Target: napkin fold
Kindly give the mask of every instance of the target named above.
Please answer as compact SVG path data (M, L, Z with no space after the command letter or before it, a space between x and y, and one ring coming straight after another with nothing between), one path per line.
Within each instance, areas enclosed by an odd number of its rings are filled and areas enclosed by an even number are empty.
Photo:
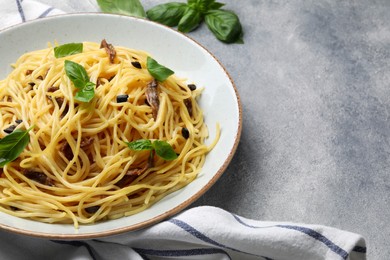
M290 260L340 259L361 260L366 259L366 247L364 238L357 234L325 226L278 222L267 222L248 219L215 207L203 206L187 210L174 217L150 227L144 229L115 236L98 239L75 241L60 241L29 237L0 230L0 259L22 260L27 259L124 259L243 259ZM26 21L52 15L64 13L60 10L35 1L27 0L0 0L0 29Z

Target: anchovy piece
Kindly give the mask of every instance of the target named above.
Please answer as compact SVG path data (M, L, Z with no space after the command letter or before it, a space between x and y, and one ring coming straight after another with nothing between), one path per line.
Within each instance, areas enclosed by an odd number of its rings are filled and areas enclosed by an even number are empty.
M100 48L105 48L106 52L109 56L110 63L114 63L114 61L116 54L116 50L115 50L113 45L112 44L108 44L104 38L101 42Z
M73 152L68 142L66 142L61 146L60 150L69 161L72 160L73 156Z
M74 155L72 150L68 142L64 142L60 149L60 150L69 161L73 159ZM92 144L94 140L92 137L87 137L89 138L82 138L82 139L80 143L80 148L82 149L87 147Z
M103 80L101 79L103 78L98 78L96 82L96 88L100 87L99 86L104 84Z
M188 98L184 100L184 103L187 108L188 112L190 116L191 117L193 113L192 106L192 100L189 98Z
M60 87L52 86L48 88L47 92L54 92L60 89L58 88Z
M61 108L64 102L65 101L63 97L55 97L55 99L54 99L58 106L59 107ZM70 105L66 104L64 110L61 115L61 119L62 118L68 113L69 109L69 106ZM51 96L47 96L47 98L53 102L53 100Z
M25 171L24 175L31 180L35 181L41 184L49 186L54 186L54 185L51 179L47 177L44 173L32 170L26 170L26 173Z
M151 106L154 120L156 121L160 103L159 101L158 84L156 80L152 80L148 85L146 91L146 97L149 104Z
M145 166L141 168L139 167L131 169L128 170L128 171L121 180L119 180L116 184L118 187L123 188L129 186L136 178L142 174L148 169L149 165L147 163Z
M80 148L85 148L92 144L94 140L94 138L90 137L86 138L82 138L82 139L80 143Z

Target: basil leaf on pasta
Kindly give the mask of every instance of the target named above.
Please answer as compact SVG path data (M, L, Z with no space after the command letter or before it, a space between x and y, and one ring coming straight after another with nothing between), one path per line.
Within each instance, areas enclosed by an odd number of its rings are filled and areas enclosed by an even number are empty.
M126 142L126 143L131 150L138 151L149 150L153 151L154 150L158 156L165 160L173 160L177 158L177 154L169 143L165 141L157 140L152 141L147 139L141 139L130 142Z
M152 142L150 140L146 139L141 139L130 142L126 142L128 146L131 150L137 151L148 150L153 150Z
M177 158L177 155L170 144L164 141L155 140L152 144L157 155L165 160L173 160Z
M75 62L67 60L65 60L65 70L66 74L73 83L74 84L76 88L83 88L89 80L88 74L87 74L86 70L82 66Z
M83 49L83 44L81 43L67 43L69 44L65 44L55 47L54 50L54 54L56 58L59 58L69 56L75 54L82 53Z
M180 20L183 16L187 8L187 4L183 3L171 2L172 3L167 3L158 5L150 9L146 12L148 18L153 21L161 23L168 26L177 26Z
M0 140L0 167L2 167L8 163L11 162L16 159L25 148L28 144L30 140L30 137L28 133L32 128L31 126L28 130L22 130L18 129L1 139Z
M152 58L148 56L147 59L147 69L152 76L158 81L161 82L165 81L168 77L174 74L174 71L173 71L166 67L160 64L155 60Z
M95 84L91 82L88 82L85 86L78 91L75 96L75 99L82 102L90 102L93 98L95 94L94 89Z
M75 87L79 89L75 96L75 99L82 102L88 102L92 100L94 96L94 88L95 84L89 81L89 77L85 69L79 64L72 61L66 60L65 61L65 70L66 74L75 86Z
M100 8L103 12L120 14L133 16L140 17L146 17L145 11L142 5L139 0L97 0L97 2Z

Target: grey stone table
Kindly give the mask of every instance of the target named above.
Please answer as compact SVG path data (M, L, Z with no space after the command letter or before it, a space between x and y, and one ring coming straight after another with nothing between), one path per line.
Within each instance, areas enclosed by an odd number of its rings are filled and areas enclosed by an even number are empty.
M221 0L227 4L225 8L233 10L240 16L245 32L245 45L226 45L218 42L204 25L190 35L214 54L225 66L235 81L243 103L243 130L241 142L230 166L215 186L193 205L214 205L244 216L261 220L290 221L328 225L362 234L367 240L369 259L390 259L390 253L390 99L390 0L352 1L326 0L319 1ZM41 0L67 12L98 10L94 0L84 1L75 0L66 1ZM164 1L143 0L146 9Z

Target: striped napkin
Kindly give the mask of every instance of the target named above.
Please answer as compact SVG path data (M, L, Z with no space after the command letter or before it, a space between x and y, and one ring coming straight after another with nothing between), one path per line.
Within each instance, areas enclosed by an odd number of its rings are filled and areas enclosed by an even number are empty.
M106 260L117 259L238 259L293 260L340 259L361 260L366 259L366 249L364 239L359 235L334 228L317 225L258 221L244 218L215 207L203 206L190 209L172 218L145 229L106 238L77 241L63 241L38 239L0 231L0 259L79 259L102 259Z
M366 251L365 240L360 235L326 226L289 223L257 221L245 218L214 207L204 206L190 209L172 218L142 230L126 233L113 237L89 240L75 241L58 241L29 237L0 230L0 259L11 259L15 260L30 259L123 259L264 259L290 260L340 259L361 260L366 259ZM51 15L64 13L62 11L38 2L29 0L0 0L0 29L26 21ZM53 0L53 5L57 2Z
M24 0L0 0L0 29L1 29L24 22L26 21L45 17L50 15L63 14L64 12L47 5L34 1Z

